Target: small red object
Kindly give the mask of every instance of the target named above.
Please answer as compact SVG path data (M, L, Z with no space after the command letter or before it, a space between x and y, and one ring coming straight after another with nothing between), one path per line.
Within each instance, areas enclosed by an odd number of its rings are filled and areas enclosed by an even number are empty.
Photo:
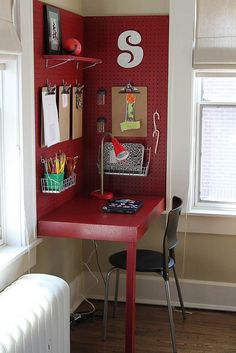
M106 192L106 191L102 193L101 194L101 190L95 190L90 193L90 197L93 199L108 200L114 199L113 198L113 193L111 192Z
M82 49L81 44L78 39L73 38L69 38L65 40L63 44L63 49L69 53L70 54L74 55L78 55L80 54Z

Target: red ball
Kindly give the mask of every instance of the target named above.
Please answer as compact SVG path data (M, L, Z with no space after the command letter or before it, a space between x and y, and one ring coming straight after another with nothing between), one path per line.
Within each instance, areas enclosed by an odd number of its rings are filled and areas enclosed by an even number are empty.
M65 50L71 54L74 55L78 55L80 54L82 49L81 44L77 39L73 38L69 38L64 41L63 46L64 50Z

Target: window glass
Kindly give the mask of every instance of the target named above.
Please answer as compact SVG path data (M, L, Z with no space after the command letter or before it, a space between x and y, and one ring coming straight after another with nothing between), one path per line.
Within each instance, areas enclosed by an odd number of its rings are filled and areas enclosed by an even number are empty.
M202 85L203 89L202 94L202 99L205 101L214 101L225 102L236 101L236 77L206 77L202 79Z
M236 77L201 77L196 80L198 80L198 107L197 111L198 131L196 135L197 144L196 152L195 195L195 199L198 205L202 203L202 205L208 203L211 207L236 208Z
M24 273L35 265L35 247L38 242L36 238L36 215L35 158L35 153L34 149L35 143L34 135L35 131L34 120L34 95L33 40L31 28L33 21L33 0L15 1L18 34L21 39L21 56L16 48L12 52L0 50L0 73L1 77L0 90L0 110L1 114L0 120L0 221L2 232L0 255L2 269L0 279L0 290Z
M201 117L202 121L201 136L201 154L200 189L200 199L204 200L222 202L236 202L236 107L207 106L202 108Z

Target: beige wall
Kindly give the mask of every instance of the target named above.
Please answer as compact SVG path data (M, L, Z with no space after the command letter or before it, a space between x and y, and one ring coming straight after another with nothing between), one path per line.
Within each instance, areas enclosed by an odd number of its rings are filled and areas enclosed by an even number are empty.
M177 270L180 278L195 280L223 282L235 283L235 259L236 239L235 235L200 234L192 233L178 233L179 243L176 249L177 265ZM165 221L166 216L163 215L160 220L153 224L149 230L145 235L138 243L138 248L158 249L162 249L162 238L164 233ZM114 252L122 250L126 247L123 244L107 242L98 242L98 251L99 261L102 271L105 272L110 268L108 261L109 256ZM90 243L83 242L83 253L84 260L85 262L93 248ZM95 260L92 266L93 271L98 271L98 270Z
M64 9L78 14L82 15L82 0L41 0L42 2L56 6L56 7Z
M130 15L146 15L167 14L169 10L169 1L167 0L107 0L83 0L82 4L83 16L93 16Z
M32 270L32 272L52 274L61 277L69 283L73 281L81 270L82 254L82 244L81 240L77 239L55 238L48 237L44 237L43 242L39 245L37 249L37 253L36 266Z
M235 235L202 234L189 233L185 234L182 233L180 237L181 241L181 246L178 255L182 261L184 257L184 265L182 278L207 281L226 282L235 283L235 257L236 239ZM185 255L183 258L183 244L185 244ZM182 267L178 269L181 276Z

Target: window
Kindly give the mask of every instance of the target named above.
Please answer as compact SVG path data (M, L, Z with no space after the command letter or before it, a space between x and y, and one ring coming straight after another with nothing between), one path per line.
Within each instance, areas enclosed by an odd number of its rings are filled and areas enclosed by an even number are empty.
M36 199L35 172L35 148L34 99L33 40L33 0L14 1L17 21L17 36L15 27L11 21L12 11L12 1L0 0L0 8L6 9L3 13L6 17L0 18L1 26L5 31L5 36L0 37L0 225L1 231L0 246L0 290L12 282L35 265L36 257L36 245L40 242L36 237Z
M236 223L236 208L232 209L233 203L224 204L213 201L200 201L198 192L199 186L199 158L198 154L199 148L199 128L197 131L196 126L200 119L196 112L196 107L200 108L202 81L205 72L211 73L215 72L219 73L220 69L209 68L210 64L202 68L193 69L193 28L196 16L195 8L196 0L182 0L181 2L174 0L170 2L170 29L169 70L168 133L168 141L167 150L168 154L167 165L167 207L170 208L170 200L173 195L179 195L184 201L182 213L178 230L185 233L202 234L212 234L235 235ZM193 88L198 93L193 95ZM202 77L196 77L196 73L201 75ZM226 211L226 206L231 209ZM203 101L206 104L211 102ZM229 72L229 67L225 69Z
M236 77L227 77L208 75L206 74L196 78L196 133L195 160L196 164L195 173L195 177L194 198L196 207L213 208L224 210L229 209L236 209Z
M16 56L12 55L10 60L4 59L5 70L1 70L1 99L2 103L1 116L1 143L0 147L1 151L1 221L2 234L5 242L10 245L23 245L21 238L23 234L22 221L22 165L21 167L22 153L20 119L21 115L19 105L19 76L17 68L18 60Z
M1 191L2 180L1 178L2 172L1 168L2 164L2 148L0 145L0 247L3 243L2 228L2 189ZM3 108L2 103L2 76L1 69L2 71L4 67L3 64L0 64L0 137L2 142L2 123L1 125L2 117L2 112Z

